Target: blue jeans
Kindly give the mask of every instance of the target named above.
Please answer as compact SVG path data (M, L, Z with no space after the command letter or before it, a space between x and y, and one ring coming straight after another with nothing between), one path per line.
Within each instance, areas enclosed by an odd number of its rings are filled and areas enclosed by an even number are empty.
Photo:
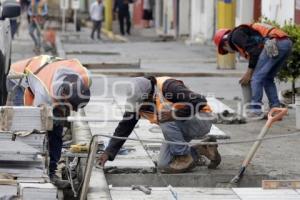
M176 142L189 142L193 139L200 138L204 137L207 133L209 133L212 125L211 121L198 119L194 117L190 120L177 120L163 123L159 124L164 136L165 140ZM179 155L192 155L195 159L196 154L190 146L186 145L166 144L162 144L160 151L158 162L158 167L163 168L168 166L172 160L174 156Z
M51 177L54 175L57 168L57 164L59 160L60 160L62 147L63 143L62 138L63 126L59 125L54 125L53 129L52 131L48 131L49 157L50 157L49 172L49 176Z
M94 35L95 31L97 34L97 38L99 39L101 38L101 34L100 34L101 32L102 22L101 20L97 21L93 20L93 26L91 34L91 38L94 39Z
M253 107L251 107L253 112L262 112L261 108L263 95L263 89L264 89L268 99L270 108L280 106L280 102L277 93L277 89L275 84L274 79L280 68L284 64L290 53L292 47L292 43L290 39L283 39L277 41L277 45L279 52L279 56L272 58L268 57L264 49L261 53L257 64L254 71L251 82L252 94L252 98L251 102Z
M21 86L16 86L16 84L16 83L10 80L7 80L7 89L9 93L12 93L15 86L17 87L15 88L14 95L12 101L13 99L13 105L18 106L23 106L24 104L24 88Z
M41 48L41 34L37 27L36 23L32 21L31 23L30 21L29 28L29 33L31 37L34 42L35 47L37 48ZM36 31L36 35L35 33Z

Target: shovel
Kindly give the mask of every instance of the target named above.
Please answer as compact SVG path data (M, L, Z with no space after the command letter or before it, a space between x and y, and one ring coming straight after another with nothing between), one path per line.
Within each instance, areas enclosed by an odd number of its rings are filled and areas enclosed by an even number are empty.
M262 142L262 140L268 132L274 122L279 121L286 115L287 115L288 109L286 108L272 108L270 112L268 114L268 119L257 138L257 140L252 146L240 169L238 173L230 182L230 184L238 184L243 176L244 173L247 167L251 161L260 145Z

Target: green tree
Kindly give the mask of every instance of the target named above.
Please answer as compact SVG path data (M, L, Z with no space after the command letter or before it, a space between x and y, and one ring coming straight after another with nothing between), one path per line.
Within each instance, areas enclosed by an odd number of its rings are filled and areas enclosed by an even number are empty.
M277 77L281 81L288 82L289 80L292 84L292 88L293 100L295 100L296 89L295 85L296 81L300 76L300 26L291 24L292 23L288 23L281 27L289 36L290 38L293 42L293 47L291 53L288 58L286 64L280 70Z

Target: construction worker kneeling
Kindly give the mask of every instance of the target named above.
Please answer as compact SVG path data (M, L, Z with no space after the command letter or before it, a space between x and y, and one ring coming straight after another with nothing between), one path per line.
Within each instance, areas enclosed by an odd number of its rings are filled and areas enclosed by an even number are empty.
M12 100L15 105L36 106L48 105L53 107L54 121L53 130L48 132L49 152L50 159L49 170L49 175L51 182L59 188L65 188L70 186L68 181L61 180L55 173L57 168L57 164L61 157L62 143L62 135L65 119L69 114L71 110L77 111L78 109L83 107L89 102L90 96L90 79L87 69L82 66L78 60L74 59L65 59L44 55L39 56L17 62L12 64L10 72L11 75L25 75L21 80L8 80L8 89L10 96L14 93L13 98L9 98L8 101Z
M127 95L127 101L123 118L115 129L114 136L125 137L129 136L140 118L146 118L152 123L158 124L162 130L165 140L175 142L189 142L193 139L200 138L204 138L210 131L212 125L211 120L211 111L208 105L205 97L190 90L186 87L182 81L167 77L138 77L131 79ZM206 157L211 161L207 168L214 169L221 163L221 158L216 145L195 145L191 147L187 145L177 144L165 144L161 145L158 163L158 167L161 172L168 173L181 173L189 171L196 167L201 156ZM115 157L126 140L115 139L111 139L105 151L100 157L98 161L103 167L107 160L113 161ZM206 141L213 141L213 139L209 139Z

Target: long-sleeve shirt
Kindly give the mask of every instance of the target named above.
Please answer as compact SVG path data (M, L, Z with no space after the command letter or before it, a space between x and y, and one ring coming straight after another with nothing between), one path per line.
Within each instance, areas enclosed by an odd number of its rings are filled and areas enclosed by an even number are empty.
M129 12L129 3L133 2L131 1L133 0L115 0L114 8L113 10L114 12L125 13Z
M96 0L95 2L91 4L89 12L90 12L91 19L95 21L102 21L103 19L103 3L98 3Z
M194 110L190 110L191 106L186 106L186 107L175 112L178 117L187 117L196 112L200 111L206 105L207 101L205 97L192 91L186 87L182 81L177 80L173 79L170 79L165 81L163 85L162 92L163 96L169 101L175 103L187 103L191 104ZM124 137L128 137L130 135L138 121L140 117L138 112L128 112L128 111L124 113L123 119L119 123L114 133L114 136ZM111 139L108 146L105 151L109 155L109 160L113 160L125 142L125 140Z
M249 55L249 57L250 55L248 68L254 69L255 68L258 61L260 55L263 49L263 45L264 39L258 32L248 27L244 26L237 27L234 31L229 34L228 39L230 45L234 50L238 49L234 46L236 45L240 48L245 50Z

